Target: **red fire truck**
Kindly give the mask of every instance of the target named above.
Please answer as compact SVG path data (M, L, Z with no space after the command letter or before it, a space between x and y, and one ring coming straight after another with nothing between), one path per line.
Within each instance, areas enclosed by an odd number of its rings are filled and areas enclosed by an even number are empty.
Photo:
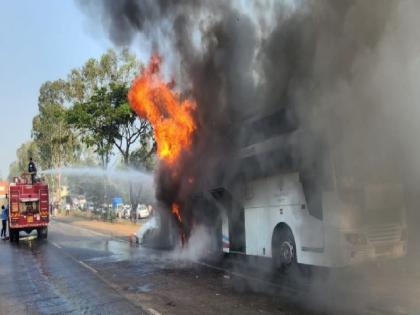
M9 234L11 242L19 242L19 232L24 231L28 234L37 229L38 239L47 239L49 217L49 196L48 185L42 181L36 181L32 184L30 174L24 174L20 177L14 178L14 180L9 186Z

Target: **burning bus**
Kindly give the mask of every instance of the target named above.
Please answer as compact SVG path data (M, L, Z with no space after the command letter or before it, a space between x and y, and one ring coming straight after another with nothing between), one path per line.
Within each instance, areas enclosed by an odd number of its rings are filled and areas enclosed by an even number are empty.
M148 119L153 126L160 163L158 170L156 196L161 208L169 211L160 218L160 231L155 234L159 247L163 244L187 243L195 227L203 225L209 228L214 246L209 252L239 253L272 258L276 266L286 269L296 264L337 267L385 258L402 257L406 251L406 231L403 192L397 169L393 162L393 148L383 141L388 139L373 131L354 127L345 129L331 123L323 128L313 128L296 114L296 109L285 107L269 112L259 111L233 124L235 131L231 131L224 125L218 138L214 136L215 127L203 132L203 120L196 117L199 107L194 100L173 91L173 84L165 83L160 72L161 58L153 54L150 63L134 81L128 96L132 109L141 117Z
M305 131L285 120L285 110L263 117L256 117L242 124L248 130L259 130L246 138L237 156L238 172L229 185L213 189L209 195L213 205L221 214L223 252L236 253L273 258L275 265L284 269L297 263L329 267L337 267L381 259L402 257L406 252L406 235L405 208L402 185L389 148L378 143L372 152L357 150L361 140L352 142L342 136L338 140L328 136L318 137L313 132ZM375 155L373 163L369 163L371 154ZM373 141L380 141L373 136ZM351 149L354 153L347 155Z

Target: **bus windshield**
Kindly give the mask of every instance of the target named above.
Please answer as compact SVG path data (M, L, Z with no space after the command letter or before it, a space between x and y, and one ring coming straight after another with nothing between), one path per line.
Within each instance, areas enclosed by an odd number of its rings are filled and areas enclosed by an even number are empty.
M344 202L352 204L362 212L358 217L369 223L391 222L400 221L402 217L402 210L404 207L404 202L401 177L396 161L394 153L389 147L377 145L370 150L366 150L361 146L340 145L335 148L334 161L338 197Z

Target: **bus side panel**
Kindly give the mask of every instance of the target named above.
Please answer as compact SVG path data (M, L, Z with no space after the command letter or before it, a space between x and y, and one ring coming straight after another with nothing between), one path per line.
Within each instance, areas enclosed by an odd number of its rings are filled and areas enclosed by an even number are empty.
M274 230L277 224L284 223L289 227L293 234L295 242L297 258L298 263L322 266L332 266L341 265L338 257L329 257L340 252L336 250L338 242L337 241L333 244L326 243L324 248L310 248L303 242L301 233L299 232L302 228L300 221L295 218L295 213L301 209L294 206L283 206L281 213L279 207L257 208L245 208L246 249L246 254L251 255L267 257L272 257L272 239ZM330 235L336 235L336 241L340 234L333 227L330 232L328 227L327 233Z
M301 183L297 174L282 174L275 176L255 180L249 183L248 188L248 197L245 201L245 225L247 250L246 254L270 257L272 256L272 240L274 229L278 224L283 223L289 227L292 232L295 241L297 258L298 262L308 264L320 264L324 255L324 237L323 222L315 217L311 216L308 210Z
M272 207L260 208L245 208L245 215L246 243L247 244L246 251L247 255L255 255L259 256L272 257L272 239L274 230L277 224L284 223L290 228L294 236L295 242L296 243L298 258L301 246L301 237L296 231L298 228L298 223L294 218L293 212L297 210L295 206L282 206L281 208L276 206L270 206Z

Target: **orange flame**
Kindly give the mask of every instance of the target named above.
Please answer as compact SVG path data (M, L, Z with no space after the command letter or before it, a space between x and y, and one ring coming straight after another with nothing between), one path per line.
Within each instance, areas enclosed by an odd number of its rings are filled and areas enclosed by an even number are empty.
M180 212L180 208L178 204L176 203L172 203L171 210L172 212L176 217L180 224L181 222L182 224L182 220Z
M180 95L172 90L173 82L169 84L165 83L160 72L161 60L160 56L154 54L151 58L150 62L146 69L135 79L128 94L128 100L133 110L140 116L149 120L153 127L157 146L157 151L159 158L172 165L178 158L183 150L188 150L191 145L192 134L197 127L191 113L197 108L195 101L187 99L182 101Z
M180 230L181 244L183 247L186 243L186 236L185 232L182 228L182 225L183 223L180 211L180 207L177 203L173 202L171 206L171 211L175 216L180 224Z

